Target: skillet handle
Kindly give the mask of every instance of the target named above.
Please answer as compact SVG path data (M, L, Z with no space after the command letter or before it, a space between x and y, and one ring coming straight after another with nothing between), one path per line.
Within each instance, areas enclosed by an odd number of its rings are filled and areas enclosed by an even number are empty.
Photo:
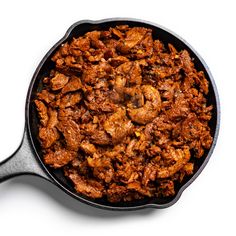
M20 145L16 151L8 158L1 162L0 163L0 183L6 180L15 176L27 174L36 175L41 177L47 180L51 181L51 179L44 170L43 170L35 156L34 152L30 144L29 138L26 130L25 129L22 141Z

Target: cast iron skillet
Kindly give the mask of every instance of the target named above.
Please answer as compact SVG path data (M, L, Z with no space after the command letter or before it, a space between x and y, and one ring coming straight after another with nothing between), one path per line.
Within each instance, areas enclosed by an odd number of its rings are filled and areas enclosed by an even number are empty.
M219 130L220 118L220 108L219 99L216 86L212 76L206 64L196 51L185 41L181 37L159 25L141 20L126 18L112 18L97 21L85 20L77 22L70 27L63 38L52 47L42 60L35 72L29 87L26 103L25 112L25 129L22 141L18 149L7 159L0 163L0 182L15 176L25 174L36 175L45 179L56 185L69 195L80 201L100 208L112 210L135 210L145 208L165 208L170 206L177 202L183 192L196 178L201 172L209 160L216 143ZM210 125L214 139L213 143L209 151L201 159L197 160L197 170L195 174L187 179L175 189L177 193L174 197L161 199L154 198L122 203L110 203L105 199L100 199L96 200L90 199L75 192L72 183L64 177L61 170L56 170L44 165L42 158L42 154L39 142L37 138L38 130L38 119L33 101L37 92L42 89L42 78L48 75L54 64L50 59L63 42L70 40L74 37L77 37L89 31L96 30L103 30L122 24L127 24L130 26L141 26L153 29L153 37L159 39L165 43L172 43L178 50L187 49L193 58L197 69L204 71L205 75L209 82L209 88L208 103L214 105L213 116L209 125Z

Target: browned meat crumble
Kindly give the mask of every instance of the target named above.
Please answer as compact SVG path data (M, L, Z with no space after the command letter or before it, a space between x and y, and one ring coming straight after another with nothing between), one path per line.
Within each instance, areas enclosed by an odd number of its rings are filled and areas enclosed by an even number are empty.
M91 198L100 198L105 197L109 202L130 201L147 197L167 197L175 195L175 185L182 182L185 177L194 173L195 160L202 157L205 151L210 148L213 140L208 123L211 118L212 105L207 106L208 83L202 71L197 71L187 50L177 51L172 44L165 45L159 40L154 40L150 29L139 27L130 27L126 25L121 25L104 31L93 31L62 45L52 58L55 65L49 76L43 79L44 89L38 93L35 102L40 122L38 135L44 154L44 163L54 168L63 168L65 174L74 184L76 191Z

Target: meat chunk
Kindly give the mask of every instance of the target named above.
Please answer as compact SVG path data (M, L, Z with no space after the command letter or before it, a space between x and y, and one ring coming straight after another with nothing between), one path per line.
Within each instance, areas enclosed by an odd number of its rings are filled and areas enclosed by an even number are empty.
M141 42L137 47L134 48L136 49L131 51L134 53L134 58L141 59L147 57L151 57L153 53L153 43L152 34L150 30L149 32L147 32L145 36Z
M118 50L123 53L126 54L130 51L131 47L132 48L140 42L144 37L147 32L147 30L146 28L138 27L133 27L126 33L126 37L122 40L118 46Z
M41 124L44 126L46 126L49 118L47 112L47 108L43 102L38 100L35 100L35 102L37 109L40 119Z
M147 186L150 180L153 181L156 179L157 168L151 163L149 163L145 166L144 171L142 183L145 185L143 186Z
M109 60L108 60L111 65L115 67L116 67L124 63L129 62L129 59L125 58L127 57L121 56L116 56L118 57L109 58Z
M91 102L85 101L85 103L86 105L89 110L95 111L99 113L104 112L112 112L116 110L117 106L113 103L110 102L107 97L101 97L97 99L95 96L94 99L90 101Z
M141 70L139 63L135 61L136 62L126 62L122 64L118 67L116 69L117 74L121 75L125 77L126 77L127 83L128 84L133 85L138 84L136 85L141 85L142 81Z
M56 126L58 122L57 115L57 111L52 109L53 108L49 108L48 112L49 116L49 121L48 119L47 127L51 129Z
M86 142L85 140L81 142L80 147L84 152L90 155L94 155L92 154L96 153L96 147L92 144L87 141Z
M42 144L43 148L48 148L52 146L55 142L56 141L60 138L60 136L56 128L50 128L44 127L40 127L39 130L39 137Z
M50 152L45 155L44 158L45 163L49 165L54 168L59 168L66 165L76 157L76 153L74 152L63 149L61 149L54 152Z
M89 50L90 48L90 39L87 37L81 37L79 38L74 38L71 44L71 48L76 49L78 49L85 52Z
M141 182L131 182L133 183L129 183L127 186L128 189L137 191L139 193L145 196L151 197L152 196L151 192L147 189L143 188L140 183Z
M114 176L114 171L113 167L111 163L111 159L106 157L100 157L96 155L95 154L93 158L89 157L87 159L88 164L93 170L93 175L97 178L104 181L104 182L109 183L111 182Z
M77 104L81 101L81 97L82 98L80 93L69 93L63 96L63 97L58 99L56 102L57 106L60 106L58 107L62 108L72 107Z
M87 179L80 175L79 174L77 171L72 169L73 170L65 170L65 174L72 180L75 186L76 191L89 197L94 198L100 198L103 196L103 192L104 188L102 184L95 180L91 179Z
M73 109L70 107L68 108L59 109L58 115L58 119L61 120L73 119L73 120L77 122L80 118L82 114L82 109L81 109L77 107L77 109Z
M188 163L183 167L183 171L188 175L192 175L194 170L194 164L192 163Z
M119 109L117 112L110 116L104 124L104 128L106 131L106 132L110 134L112 138L112 142L115 143L113 144L121 142L124 138L124 137L128 135L132 132L132 128L133 126L131 121L126 117L126 113L124 109Z
M106 62L102 61L97 65L92 65L88 66L83 70L82 79L83 82L86 83L94 85L95 84L99 81L99 79L106 77L108 77L108 74L112 71L112 67Z
M127 192L127 188L125 186L121 186L114 183L111 185L110 185L109 189L107 191L107 197L110 202L118 202L122 201L124 196L125 196Z
M159 186L158 189L158 196L161 197L168 197L173 196L175 195L174 182L170 180L163 180L165 181L161 181Z
M82 88L82 86L80 78L79 78L75 76L73 76L67 84L63 87L62 91L63 95L64 93L73 92L78 90Z
M74 121L72 120L67 120L63 121L60 121L57 126L60 132L62 132L62 133L64 137L67 145L67 147L69 150L78 151L82 137L81 137L79 125Z
M186 50L184 50L180 53L180 57L183 64L183 68L184 70L187 74L193 72L194 66L189 54Z
M209 83L206 78L203 72L201 70L199 73L198 71L199 85L199 86L201 90L204 94L208 94L209 88Z
M57 90L61 89L68 83L69 79L69 77L64 75L65 74L57 73L51 80L51 86L52 90Z
M181 135L184 139L189 140L189 141L194 139L199 136L199 132L200 133L202 128L203 128L200 122L195 114L191 113L190 113L186 119L184 120L182 124Z
M37 97L41 100L47 103L47 104L51 102L55 99L55 95L44 89L45 90L43 90L39 93L37 93Z
M112 28L110 29L113 34L119 38L123 38L124 36L122 32L116 28Z
M158 169L157 174L157 178L162 178L160 179L167 178L173 175L178 171L185 166L190 159L191 155L189 149L189 148L185 147L187 148L182 149L184 150L178 149L174 150L169 153L169 154L171 157L175 162L176 163L168 167L163 167Z
M85 102L87 108L98 113L107 112L111 112L115 111L117 107L114 103L110 101L110 93L103 91L95 89L97 90L90 92L88 92L88 96L87 94Z
M100 130L102 131L94 131L91 136L91 142L95 144L102 145L107 145L111 143L111 139L108 134L104 131Z
M175 98L175 102L172 103L171 107L166 113L169 119L176 121L187 117L190 111L189 107L189 103L188 102L183 95L179 95L177 92L175 95L174 93Z
M92 46L96 48L104 49L105 47L104 43L100 40L101 32L99 31L94 31L86 33L86 36L90 39L91 43Z

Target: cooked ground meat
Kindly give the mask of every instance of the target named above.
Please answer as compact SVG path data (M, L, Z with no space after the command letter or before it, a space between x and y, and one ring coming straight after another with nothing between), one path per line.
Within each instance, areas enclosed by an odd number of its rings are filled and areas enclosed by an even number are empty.
M184 50L178 51L170 44L166 45L158 39L153 39L152 30L141 27L130 27L126 25L121 25L104 31L93 31L63 44L51 59L56 64L49 76L43 79L43 90L36 95L35 103L39 119L39 138L43 151L45 164L55 168L62 168L66 176L74 185L77 192L92 198L106 198L109 202L131 201L137 199L156 197L169 197L175 195L177 183L181 183L186 177L191 175L196 171L195 160L202 157L205 151L210 148L213 140L208 123L211 118L212 105L207 105L208 83L202 71L197 71L188 51Z

